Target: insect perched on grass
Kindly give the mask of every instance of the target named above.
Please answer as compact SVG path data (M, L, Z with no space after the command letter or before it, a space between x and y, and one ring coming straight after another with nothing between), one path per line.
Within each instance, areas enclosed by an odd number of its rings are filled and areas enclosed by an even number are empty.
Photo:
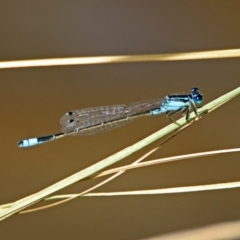
M29 147L51 141L68 135L73 136L87 136L111 130L122 126L141 116L154 116L166 113L167 117L173 122L172 115L178 112L182 112L188 121L191 108L192 106L196 115L198 115L196 105L202 103L203 97L198 88L192 88L189 94L180 94L168 95L162 99L151 100L125 104L106 106L94 107L71 111L67 113L61 118L60 122L62 126L62 133L53 134L48 136L26 139L18 142L18 147Z

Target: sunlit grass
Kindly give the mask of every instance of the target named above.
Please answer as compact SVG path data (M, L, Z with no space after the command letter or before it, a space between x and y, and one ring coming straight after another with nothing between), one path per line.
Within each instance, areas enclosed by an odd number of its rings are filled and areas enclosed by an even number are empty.
M231 58L240 57L240 49L226 49L224 50L201 51L193 52L174 53L160 54L155 54L133 55L106 56L92 56L82 57L58 58L40 59L24 60L8 61L4 61L0 62L0 69L13 68L39 67L55 66L78 65L101 64L119 63L142 62L167 61L178 61L191 60L208 59Z

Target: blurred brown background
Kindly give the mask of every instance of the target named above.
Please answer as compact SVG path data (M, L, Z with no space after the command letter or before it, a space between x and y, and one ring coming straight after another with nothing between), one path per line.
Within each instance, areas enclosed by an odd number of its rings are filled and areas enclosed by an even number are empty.
M0 71L1 136L0 147L1 153L0 204L14 201L36 192L136 142L169 123L165 116L140 119L126 126L110 132L90 137L69 137L50 143L27 149L18 149L16 142L24 138L46 135L60 131L59 119L67 111L80 108L159 98L171 93L189 92L191 87L199 87L204 94L205 103L239 86L240 71L238 58L231 59L167 62L117 64L102 65L8 69ZM185 0L179 1L54 1L10 1L0 2L0 61L59 57L165 53L239 48L240 38L240 0L198 1ZM0 235L3 240L22 239L138 239L179 230L239 219L240 215L239 203L240 197L239 189L153 196L95 198L78 199L54 208L30 214L16 215L0 223ZM170 163L129 171L97 191L118 191L172 187L235 181L239 180L239 153L222 155ZM238 97L205 117L175 138L149 159L210 150L239 147L239 113L240 101ZM103 179L79 183L61 192L63 193L79 192ZM129 163L157 144L153 145L133 155L117 165Z

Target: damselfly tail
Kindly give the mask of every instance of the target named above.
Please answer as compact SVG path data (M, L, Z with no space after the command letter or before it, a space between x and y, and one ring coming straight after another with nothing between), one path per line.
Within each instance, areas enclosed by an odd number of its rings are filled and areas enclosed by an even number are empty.
M27 139L19 141L18 143L18 147L24 148L29 147L30 147L44 143L60 138L66 136L62 133L57 133L59 134L55 134L47 136L40 137Z

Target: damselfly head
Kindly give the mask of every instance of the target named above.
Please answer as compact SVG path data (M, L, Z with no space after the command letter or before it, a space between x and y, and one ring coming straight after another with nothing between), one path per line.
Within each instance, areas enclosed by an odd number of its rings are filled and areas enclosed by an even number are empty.
M191 94L192 98L196 104L201 104L203 100L203 96L199 90L198 88L192 88L191 90Z

